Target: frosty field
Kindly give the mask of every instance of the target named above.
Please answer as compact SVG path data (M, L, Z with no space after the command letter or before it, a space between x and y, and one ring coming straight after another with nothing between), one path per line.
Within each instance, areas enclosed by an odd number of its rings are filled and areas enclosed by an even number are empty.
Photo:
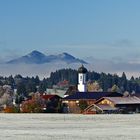
M140 138L140 115L131 115L82 115L60 114L0 114L0 140L55 140L130 140L135 139L139 140Z

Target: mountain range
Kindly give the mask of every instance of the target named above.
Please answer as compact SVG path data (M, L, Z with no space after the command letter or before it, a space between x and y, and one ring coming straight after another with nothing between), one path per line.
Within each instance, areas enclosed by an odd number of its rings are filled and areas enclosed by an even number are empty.
M75 63L87 64L87 62L85 62L85 61L78 58L76 58L73 56L65 52L61 54L55 55L46 55L36 50L35 50L30 53L24 56L11 60L5 63L10 64L23 64L21 63L28 64L43 64L48 63L59 62L61 62L59 61L64 62L68 64Z
M125 72L129 78L132 76L139 77L140 64L134 64L121 61L122 62L117 62L113 60L99 59L92 57L88 56L82 60L82 59L77 58L68 53L63 53L55 55L46 55L36 50L28 54L15 59L10 60L5 62L1 62L0 65L0 75L5 76L20 74L23 76L35 76L37 75L41 77L41 78L45 77L49 77L51 72L55 72L56 70L69 68L78 70L77 69L81 66L82 63L89 71L94 71L92 70L99 72L112 73L112 74L116 73L120 75L122 75L122 72Z

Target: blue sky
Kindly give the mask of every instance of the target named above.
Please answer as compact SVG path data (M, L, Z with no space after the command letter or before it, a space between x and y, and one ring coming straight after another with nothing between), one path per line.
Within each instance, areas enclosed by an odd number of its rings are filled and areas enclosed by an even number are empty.
M81 57L82 58L91 56L98 59L104 59L116 61L125 61L133 63L135 62L140 63L140 38L139 40L140 34L140 7L139 9L140 1L138 0L72 0L0 0L0 59L8 59L23 55L33 50L38 50L43 52L47 54L52 54L64 52L68 52L77 57Z

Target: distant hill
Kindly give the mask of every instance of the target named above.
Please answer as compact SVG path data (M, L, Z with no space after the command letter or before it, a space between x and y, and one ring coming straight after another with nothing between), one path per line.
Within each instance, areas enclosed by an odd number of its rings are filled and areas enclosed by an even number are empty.
M118 92L123 93L126 91L127 91L132 94L136 93L140 93L140 77L138 78L131 77L131 78L132 79L128 80L124 72L122 75L123 76L114 75L108 73L108 74L103 73L99 73L92 71L88 71L87 74L87 80L89 83L90 84L94 81L98 82L100 86L105 92L110 91L114 91L114 90ZM55 72L51 72L50 77L48 77L46 82L48 86L52 87L52 86L57 84L58 82L66 80L69 81L70 85L77 85L78 81L77 81L78 79L77 70L69 69L60 69L62 70L58 70ZM116 86L119 88L112 88L113 86L116 87Z
M72 63L79 63L86 64L88 63L83 60L76 58L73 56L67 53L64 53L56 55L48 55L48 56L38 51L35 50L30 53L24 56L20 57L16 59L11 60L5 63L10 64L23 64L21 63L28 64L42 64L46 63L61 62L59 61L64 62L69 64Z

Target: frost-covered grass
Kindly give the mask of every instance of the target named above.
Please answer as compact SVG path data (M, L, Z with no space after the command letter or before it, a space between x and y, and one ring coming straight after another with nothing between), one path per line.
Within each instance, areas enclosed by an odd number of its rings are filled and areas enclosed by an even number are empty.
M135 139L139 140L140 138L140 116L139 114L123 115L86 115L58 114L0 114L0 140L34 140L130 140Z

